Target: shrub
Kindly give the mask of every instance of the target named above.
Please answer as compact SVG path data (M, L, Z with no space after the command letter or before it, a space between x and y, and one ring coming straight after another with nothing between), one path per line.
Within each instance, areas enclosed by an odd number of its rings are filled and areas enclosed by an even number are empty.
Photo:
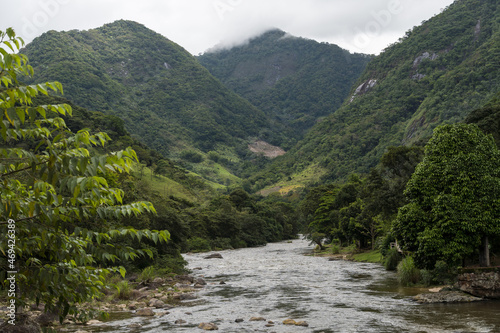
M132 291L132 287L129 284L127 280L121 280L114 286L116 290L114 294L114 298L117 299L123 300L127 300L131 298Z
M340 252L340 246L337 244L333 244L331 248L332 255L333 254L339 254Z
M386 254L384 262L384 266L386 270L392 271L396 270L399 263L402 259L402 257L400 253L395 249L391 249L386 252Z
M398 264L397 269L398 279L402 286L409 286L418 283L420 279L420 271L415 265L413 257L407 257L402 259L400 263Z
M150 281L154 278L155 274L154 266L149 266L142 271L139 277L139 280L142 281Z
M451 284L453 279L456 275L456 272L452 272L449 265L444 261L440 260L435 263L435 266L433 270L434 283L439 284Z
M356 243L355 245L354 243L346 247L342 248L341 252L343 253L350 254L357 252L357 248Z
M209 240L198 237L195 237L191 238L186 241L187 245L187 251L190 252L203 252L210 251L211 249L210 241Z
M432 284L433 278L433 272L425 269L421 269L423 270L420 270L420 279L421 283L425 286L429 286Z
M198 153L197 151L191 150L185 150L187 151L182 151L180 155L181 159L182 159L189 162L195 163L199 163L203 162L204 158L202 154Z
M233 241L229 238L218 237L214 239L210 240L211 248L217 251L227 249L233 249L232 242Z

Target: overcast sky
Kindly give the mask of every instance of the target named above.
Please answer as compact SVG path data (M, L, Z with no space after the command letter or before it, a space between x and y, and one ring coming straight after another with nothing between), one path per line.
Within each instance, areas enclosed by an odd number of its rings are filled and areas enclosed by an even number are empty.
M27 42L49 30L85 30L95 28L119 19L132 20L141 23L180 45L195 55L202 53L216 45L228 46L240 43L273 27L281 29L293 35L338 45L353 52L377 54L383 49L403 36L406 31L437 14L454 0L119 0L2 0L0 12L0 31L12 26Z

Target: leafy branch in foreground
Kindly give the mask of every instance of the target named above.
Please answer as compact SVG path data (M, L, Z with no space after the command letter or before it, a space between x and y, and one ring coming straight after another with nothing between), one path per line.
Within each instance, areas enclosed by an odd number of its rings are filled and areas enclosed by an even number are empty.
M87 320L90 312L78 309L78 304L100 297L104 289L106 277L111 273L125 274L125 269L118 263L145 255L152 256L152 251L120 245L119 239L129 238L138 240L148 239L154 242L166 242L170 236L167 231L136 230L132 228L111 229L110 223L123 217L140 214L144 212L156 213L151 202L136 202L127 204L123 203L124 191L118 188L111 187L108 181L117 174L128 173L133 162L137 160L136 153L130 148L107 155L96 155L92 147L104 145L111 138L105 133L91 134L88 128L73 134L67 127L61 116L71 115L71 108L68 104L32 106L32 99L39 94L63 93L62 85L57 82L29 85L19 84L19 77L33 75L33 70L24 54L14 54L24 43L10 28L0 32L0 157L0 212L3 220L0 224L0 233L7 236L10 225L6 221L15 221L15 258L7 255L11 253L7 237L0 237L0 251L3 256L0 280L5 284L7 271L17 271L16 278L17 287L15 302L18 313L29 302L44 303L45 311L58 313L61 321L69 314L82 321ZM82 226L90 221L99 226L99 231L86 229Z

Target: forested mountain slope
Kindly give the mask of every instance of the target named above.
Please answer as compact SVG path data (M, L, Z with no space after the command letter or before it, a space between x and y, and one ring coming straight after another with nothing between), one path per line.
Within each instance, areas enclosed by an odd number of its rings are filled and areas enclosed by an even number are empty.
M251 181L259 188L273 184L290 185L298 182L331 181L341 179L353 172L366 172L377 163L388 146L416 143L429 137L437 125L463 121L470 112L483 106L500 91L500 3L495 0L460 0L452 4L444 11L410 31L397 42L387 48L383 53L372 60L357 83L352 87L350 96L339 110L313 128L301 142L285 156L276 160L271 170L254 177Z
M246 44L226 50L213 49L198 57L199 62L227 86L254 104L281 125L285 125L290 143L302 137L305 132L315 124L318 119L334 112L342 103L349 93L350 88L359 77L370 59L367 55L350 53L335 45L292 36L277 28L252 39Z
M65 97L86 108L117 116L124 120L126 129L150 147L169 157L179 157L183 151L204 153L217 150L219 155L240 156L247 152L248 138L270 139L261 134L274 135L264 113L225 87L216 79L190 54L177 44L137 23L122 20L87 31L48 32L37 38L21 52L27 54L36 73L30 82L40 82L54 80L60 81L64 87Z

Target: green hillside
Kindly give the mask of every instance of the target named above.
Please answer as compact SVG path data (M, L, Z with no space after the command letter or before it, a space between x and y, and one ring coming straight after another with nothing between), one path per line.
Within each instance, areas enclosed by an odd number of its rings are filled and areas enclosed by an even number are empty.
M21 52L27 54L36 74L28 83L56 80L63 84L65 97L84 107L119 117L124 121L125 127L133 136L165 156L175 158L199 154L203 157L210 151L214 151L226 161L230 161L236 166L247 153L248 138L268 139L274 135L265 115L247 101L226 88L217 80L186 51L175 43L137 23L128 21L117 21L99 28L86 31L48 32L37 38Z
M500 91L494 98L483 107L475 110L469 114L465 120L466 123L474 123L478 125L485 133L492 134L498 147L500 148Z
M318 119L334 112L342 103L347 96L351 87L361 74L371 57L361 54L352 54L338 46L292 36L276 28L250 40L247 44L226 50L212 50L198 57L199 61L216 77L235 92L246 98L272 118L278 126L284 126L289 144L301 138L305 132L315 124Z
M493 0L460 0L449 6L445 11L416 27L370 62L341 108L313 128L301 142L286 155L276 160L271 169L253 178L254 189L272 185L288 186L298 183L305 184L343 179L352 172L364 173L377 164L387 147L416 143L427 140L437 125L463 121L470 112L483 106L500 91L500 4Z

